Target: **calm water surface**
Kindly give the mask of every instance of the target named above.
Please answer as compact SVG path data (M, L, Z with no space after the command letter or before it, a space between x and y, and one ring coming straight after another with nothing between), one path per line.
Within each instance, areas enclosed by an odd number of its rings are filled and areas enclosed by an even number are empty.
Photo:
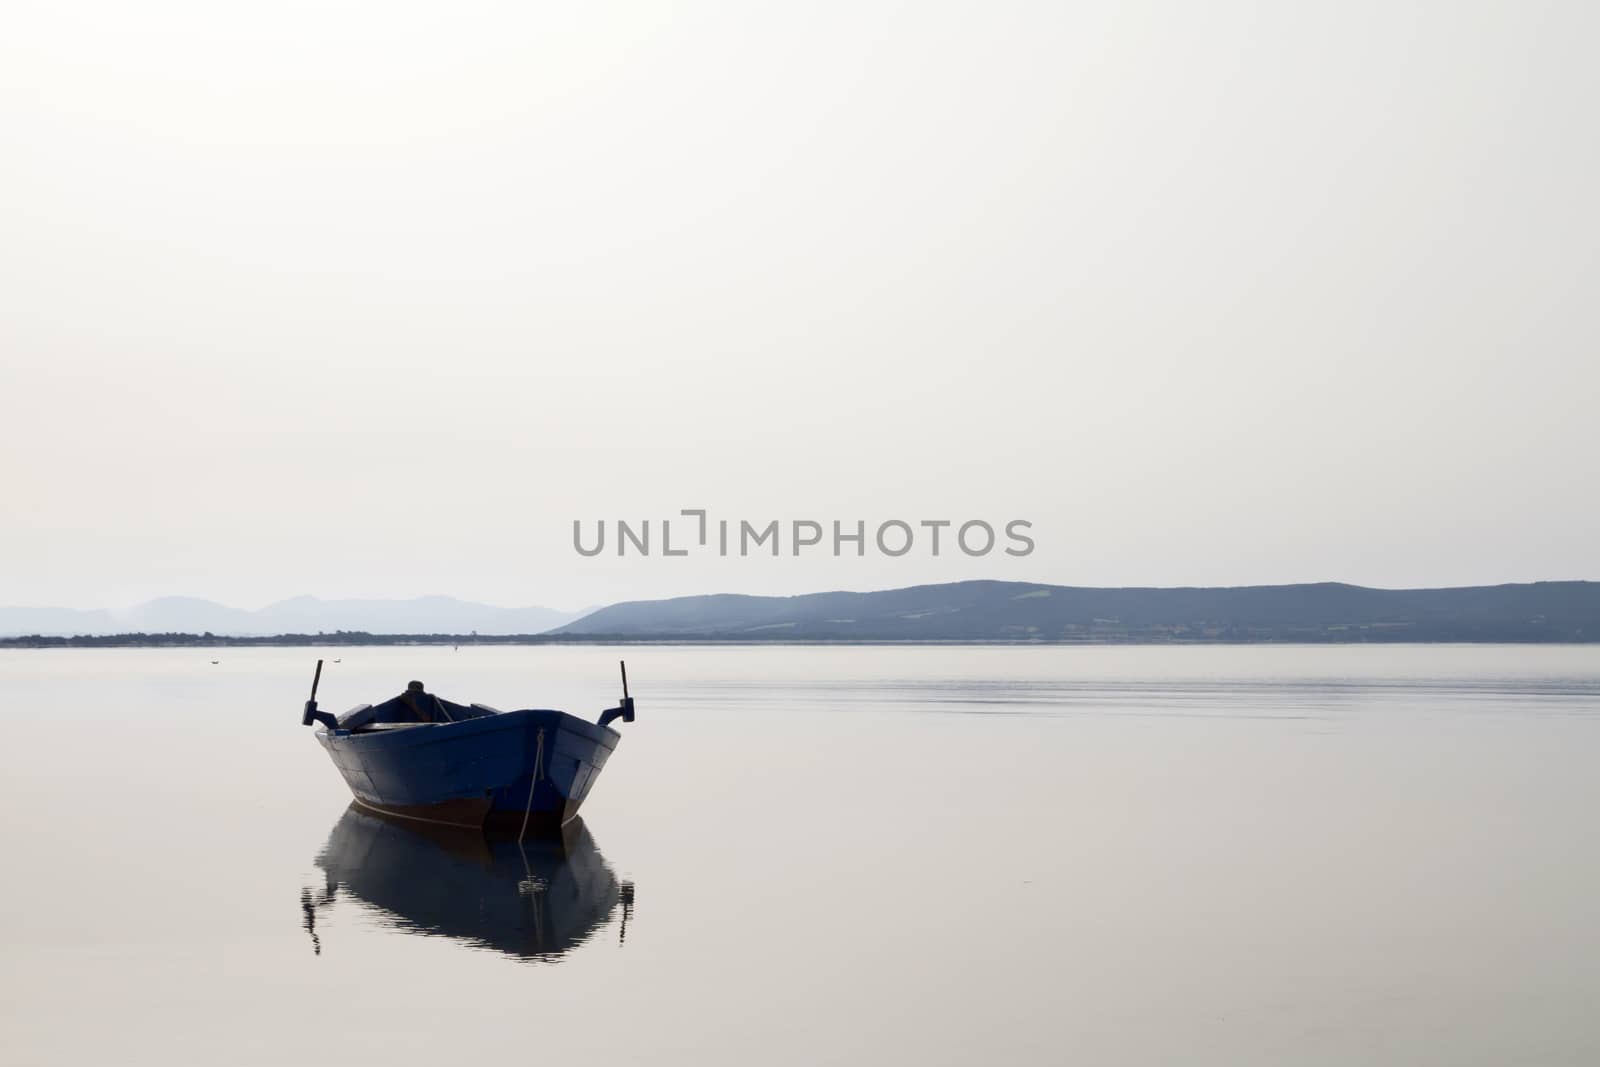
M1596 1064L1600 1057L1600 648L1427 647L330 649L321 702L331 710L392 695L414 676L445 697L506 707L556 706L591 717L617 696L615 659L626 654L639 712L564 847L441 841L347 813L347 790L298 717L317 652L283 649L0 651L0 945L0 1059L7 1063L439 1064L443 1063L748 1064Z

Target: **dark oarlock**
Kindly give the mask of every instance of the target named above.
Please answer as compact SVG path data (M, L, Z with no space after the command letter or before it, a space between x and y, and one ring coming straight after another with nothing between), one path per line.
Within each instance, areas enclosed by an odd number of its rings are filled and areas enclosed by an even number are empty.
M319 711L317 706L316 695L320 680L320 676L323 664L323 659L317 661L310 697L305 704L302 720L302 725L309 726L316 722L320 723L330 731L338 730L338 722L333 715Z
M628 694L628 690L625 661L619 661L623 690L623 697L620 705L603 711L598 721L598 725L604 727L619 718L628 723L632 723L635 718L634 700Z

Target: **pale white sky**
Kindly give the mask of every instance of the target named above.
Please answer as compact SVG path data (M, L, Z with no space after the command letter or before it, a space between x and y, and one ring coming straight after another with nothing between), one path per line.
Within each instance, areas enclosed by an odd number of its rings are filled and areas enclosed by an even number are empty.
M112 607L171 592L252 607L287 595L402 596L430 593L562 607L698 591L798 592L986 576L1085 584L1227 584L1332 579L1401 586L1600 576L1597 326L1599 7L1585 3L652 4L8 3L0 44L0 602ZM1030 558L581 559L571 550L571 520L659 517L698 505L728 519L1030 518L1038 547Z

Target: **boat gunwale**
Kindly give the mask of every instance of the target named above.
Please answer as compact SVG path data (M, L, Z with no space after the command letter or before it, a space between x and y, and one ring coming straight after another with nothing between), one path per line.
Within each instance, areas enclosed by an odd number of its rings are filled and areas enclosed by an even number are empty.
M557 729L566 729L613 752L622 736L609 726L603 727L558 709L519 709L475 718L445 723L390 724L399 726L428 727L432 729L388 729L364 731L331 731L324 728L316 731L315 736L326 747L353 745L381 742L398 747L442 743L466 736L503 730L525 729L532 724L531 719L556 716Z

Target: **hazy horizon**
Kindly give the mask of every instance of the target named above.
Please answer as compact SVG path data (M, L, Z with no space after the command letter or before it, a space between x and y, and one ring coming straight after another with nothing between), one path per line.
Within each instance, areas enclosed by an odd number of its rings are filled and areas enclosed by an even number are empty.
M0 602L95 608L178 594L260 605L307 588L326 598L447 595L503 605L605 603L714 590L776 595L987 578L1098 586L1246 585L1335 580L1395 589L1600 575L1600 448L1595 428L1600 158L1588 113L1600 76L1587 54L1600 10L1586 5L937 4L753 10L733 3L586 6L289 4L246 10L161 0L150 4L22 5L0 43L0 133L13 148L0 175L0 279L9 298L0 331ZM573 521L669 519L697 507L734 520L1031 520L1038 549L1026 557L581 558L572 548Z
M0 603L0 608L47 609L88 612L103 611L114 616L125 615L142 606L158 601L187 600L213 604L252 614L300 600L313 600L325 603L408 603L427 600L455 601L503 610L540 609L578 617L615 604L636 600L657 600L730 595L761 597L791 597L840 592L877 592L922 585L938 585L980 581L996 581L1096 589L1178 589L1297 585L1352 585L1365 588L1395 591L1454 588L1479 588L1511 584L1540 584L1600 581L1592 578L1539 578L1516 582L1465 583L1460 586L1379 586L1333 580L1290 583L1242 583L1224 586L1198 586L1192 583L1158 587L1145 583L1122 586L1090 586L1079 583L1044 582L1026 578L971 578L937 582L916 582L905 585L852 588L815 588L792 593L752 593L718 588L649 597L632 597L614 601L591 601L577 607L536 601L504 603L488 599L463 597L447 592L427 592L409 596L375 597L328 597L313 593L296 593L261 602L232 602L220 598L181 593L164 594L125 604Z

